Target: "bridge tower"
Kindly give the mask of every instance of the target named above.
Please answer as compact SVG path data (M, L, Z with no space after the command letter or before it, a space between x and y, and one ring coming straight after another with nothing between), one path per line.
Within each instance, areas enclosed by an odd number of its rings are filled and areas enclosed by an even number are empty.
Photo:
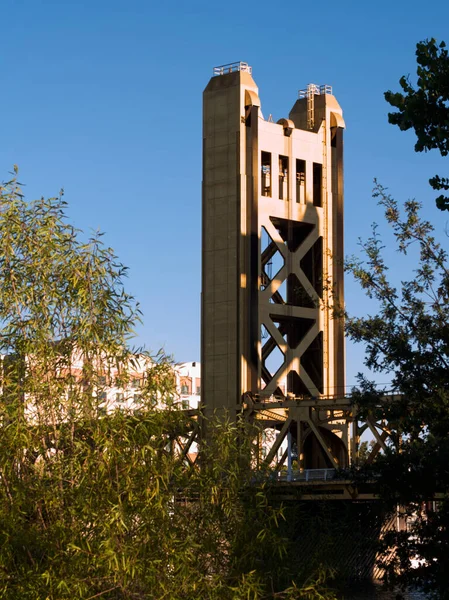
M263 116L257 88L249 64L239 62L216 68L204 92L203 117L202 268L202 400L206 416L225 411L234 418L239 410L254 402L268 406L262 418L266 427L278 431L267 460L274 460L287 436L290 444L296 444L299 469L344 466L350 454L349 425L342 411L328 410L333 400L345 395L345 356L343 321L333 316L332 305L335 297L343 302L343 136L344 122L341 109L329 86L310 85L300 92L288 116L277 121Z

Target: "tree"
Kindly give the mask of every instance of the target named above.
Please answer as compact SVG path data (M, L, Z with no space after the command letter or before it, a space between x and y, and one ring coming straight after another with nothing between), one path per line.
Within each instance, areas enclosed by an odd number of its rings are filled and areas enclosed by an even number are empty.
M225 421L210 424L211 435L202 445L203 468L189 467L174 442L193 426L192 418L177 409L172 366L164 356L155 357L128 347L140 309L124 288L125 268L98 234L86 241L67 221L63 196L26 203L15 175L0 187L0 350L2 354L0 400L0 596L8 600L83 598L88 599L209 599L261 598L332 598L321 573L302 587L284 561L288 546L282 529L283 507L271 501L270 488L253 486L247 460L241 461L242 453L250 457L251 435L243 448L241 431ZM139 408L107 410L103 397L106 381L125 389L140 360L147 364Z
M374 440L369 441L371 442L365 441L361 442L358 449L358 465L362 465L366 463L371 452L375 444Z
M414 201L406 201L403 213L398 204L381 185L376 184L374 195L384 210L387 222L391 225L399 253L403 255L417 253L417 266L412 277L401 282L399 288L388 279L388 263L383 254L384 246L375 225L371 238L361 244L364 258L349 259L346 267L363 288L368 297L376 301L378 308L375 314L359 318L347 316L346 328L350 338L366 345L366 365L375 372L386 373L392 377L392 385L398 395L389 402L382 401L383 392L360 374L360 387L354 395L363 415L386 419L390 432L390 446L372 467L378 478L381 495L387 509L393 512L400 506L409 517L411 527L405 532L390 532L383 541L386 557L395 551L386 574L391 583L420 586L439 598L449 598L447 544L449 540L449 383L448 375L449 357L449 269L447 252L435 239L432 225L419 216L420 205ZM428 501L438 499L438 510L429 510Z
M400 85L404 93L386 91L385 98L389 104L399 110L388 115L389 122L397 126L402 130L414 129L417 139L414 151L419 152L437 149L442 156L447 156L449 151L449 58L445 42L438 44L434 38L418 43L416 51L418 80L416 90L405 75L400 80ZM449 178L435 175L429 182L433 189L449 191ZM442 194L436 198L437 207L442 210L449 210L449 199L447 195Z

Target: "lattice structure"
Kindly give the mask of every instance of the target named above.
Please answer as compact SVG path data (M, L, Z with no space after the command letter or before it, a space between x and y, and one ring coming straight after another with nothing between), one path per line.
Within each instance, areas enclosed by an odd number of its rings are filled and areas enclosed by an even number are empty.
M261 395L268 396L287 397L288 393L296 396L311 395L316 397L323 393L322 333L319 322L323 291L322 272L322 237L315 225L268 215L264 215L261 219L261 272L260 313L262 346L261 359Z

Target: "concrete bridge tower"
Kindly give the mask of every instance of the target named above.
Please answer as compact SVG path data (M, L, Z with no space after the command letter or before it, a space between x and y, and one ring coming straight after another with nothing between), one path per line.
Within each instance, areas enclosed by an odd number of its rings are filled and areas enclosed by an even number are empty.
M275 419L265 425L278 430L278 444L273 446L272 459L287 434L293 435L297 447L299 468L345 465L348 460L348 424L339 413L326 410L330 399L345 396L345 357L343 322L332 315L332 305L335 294L343 302L343 135L344 123L341 109L329 86L310 85L300 92L288 116L277 121L263 116L257 88L247 63L235 63L216 68L204 92L203 130L202 299L202 398L206 416L226 410L233 418L247 401L275 403Z

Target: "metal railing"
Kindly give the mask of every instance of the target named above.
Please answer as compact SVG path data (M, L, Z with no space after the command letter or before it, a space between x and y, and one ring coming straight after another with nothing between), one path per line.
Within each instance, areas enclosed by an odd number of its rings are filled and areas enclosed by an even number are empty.
M281 402L290 401L297 403L315 401L318 406L320 402L329 401L334 401L336 404L339 401L353 401L354 397L353 392L348 392L336 394L318 395L305 395L307 394L297 395L289 392L285 395L281 395L273 393L264 393L263 390L258 393L247 392L246 395L254 403L267 405L274 404ZM389 390L384 390L379 399L384 402L391 400L398 400L403 396L394 389Z
M238 61L240 62L235 62L224 65L213 67L213 75L218 76L231 73L240 71L247 72L251 75L252 73L252 67L247 64L249 63Z
M282 472L277 472L277 481L303 481L307 482L312 481L329 481L335 479L336 469L331 468L326 469L305 469L304 471L300 471L294 470L289 474L288 471Z
M307 88L299 90L298 95L298 99L308 98L311 94L319 95L328 94L332 94L332 86L328 85L323 85L309 84Z
M337 481L341 480L340 477L336 478L337 470L333 468L327 468L323 469L307 469L300 471L296 469L291 471L285 470L278 471L256 472L253 477L252 482L255 483L268 480L272 482L322 482Z

